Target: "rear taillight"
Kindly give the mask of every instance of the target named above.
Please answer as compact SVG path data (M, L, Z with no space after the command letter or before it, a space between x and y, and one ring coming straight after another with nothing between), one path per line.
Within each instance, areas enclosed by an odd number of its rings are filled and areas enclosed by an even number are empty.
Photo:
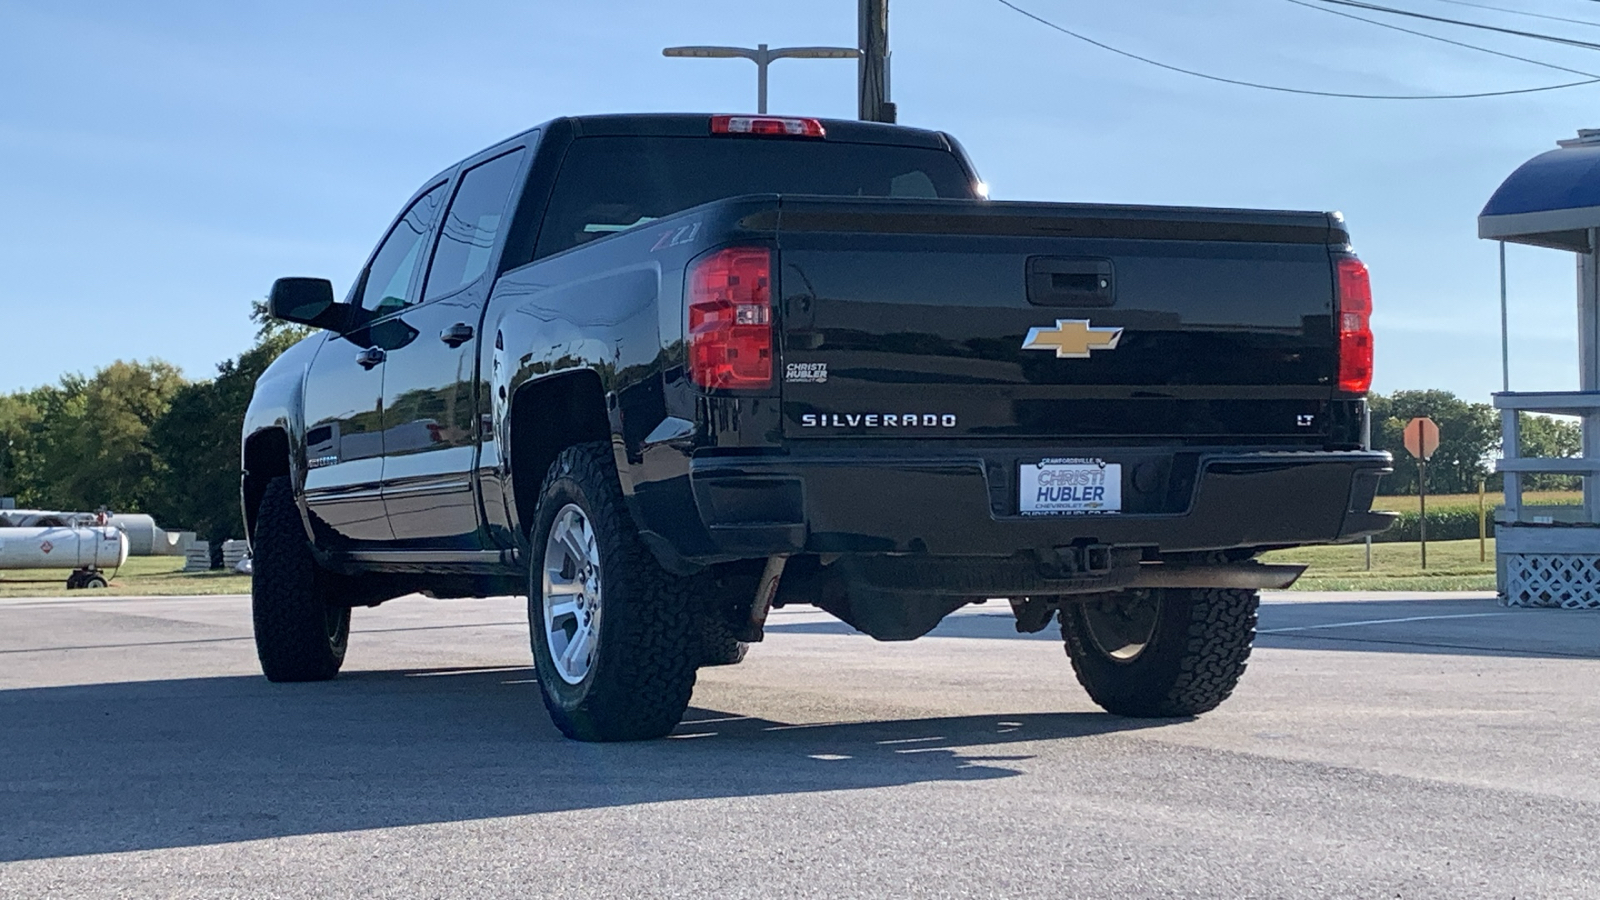
M1364 394L1371 388L1374 360L1374 341L1371 327L1372 299L1368 268L1356 257L1341 257L1337 260L1339 368L1338 390L1349 393Z
M696 384L709 389L766 390L774 385L774 343L771 300L771 252L765 248L730 248L711 253L691 263L688 274L688 360L691 377Z
M825 129L819 120L812 118L719 115L711 117L711 134L741 134L825 138Z

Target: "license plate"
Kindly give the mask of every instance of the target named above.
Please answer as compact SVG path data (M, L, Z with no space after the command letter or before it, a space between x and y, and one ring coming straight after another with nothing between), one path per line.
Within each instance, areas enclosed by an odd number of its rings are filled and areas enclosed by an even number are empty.
M1024 515L1092 514L1121 512L1121 465L1098 459L1058 458L1023 464L1020 468L1020 512Z

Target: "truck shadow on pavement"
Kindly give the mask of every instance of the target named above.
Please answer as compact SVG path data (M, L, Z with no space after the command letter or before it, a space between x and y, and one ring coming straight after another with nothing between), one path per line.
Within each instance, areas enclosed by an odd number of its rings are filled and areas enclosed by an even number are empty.
M1549 609L1505 608L1492 598L1432 597L1424 594L1399 599L1309 600L1272 599L1260 607L1257 648L1470 656L1532 657L1558 659L1600 659L1600 612ZM992 602L946 618L928 637L937 638L1062 641L1055 623L1036 633L1019 635L1003 603ZM871 641L843 622L811 618L797 621L777 621L768 625L768 633L848 636Z
M694 707L672 738L646 743L597 745L566 741L549 725L529 669L450 669L423 671L356 671L324 684L271 685L256 675L0 691L0 862L185 846L678 800L878 788L934 781L968 781L1017 777L1023 771L1006 763L1033 758L1028 742L1068 740L1165 724L1094 713L1012 714L824 724L787 724Z

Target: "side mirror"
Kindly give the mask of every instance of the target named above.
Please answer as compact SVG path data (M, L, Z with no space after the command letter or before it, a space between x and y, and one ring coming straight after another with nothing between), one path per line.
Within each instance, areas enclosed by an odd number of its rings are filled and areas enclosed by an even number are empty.
M327 279L300 277L277 278L272 287L268 301L269 312L274 318L338 332L345 330L351 320L350 306L336 302L331 283Z

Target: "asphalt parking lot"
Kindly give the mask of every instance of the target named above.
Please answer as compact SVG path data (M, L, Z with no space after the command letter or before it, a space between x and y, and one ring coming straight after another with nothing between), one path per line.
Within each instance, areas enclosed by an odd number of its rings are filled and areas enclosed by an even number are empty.
M346 672L330 684L270 685L256 673L246 597L0 599L0 896L9 897L1400 897L1598 897L1600 882L1600 613L1504 610L1484 595L1281 594L1264 603L1258 648L1239 692L1217 712L1193 721L1132 721L1099 713L1077 686L1054 634L1016 636L1002 604L972 607L920 642L885 646L811 611L775 611L767 639L742 666L703 670L688 722L663 742L599 746L565 742L548 723L532 682L521 601L403 600L357 614Z

